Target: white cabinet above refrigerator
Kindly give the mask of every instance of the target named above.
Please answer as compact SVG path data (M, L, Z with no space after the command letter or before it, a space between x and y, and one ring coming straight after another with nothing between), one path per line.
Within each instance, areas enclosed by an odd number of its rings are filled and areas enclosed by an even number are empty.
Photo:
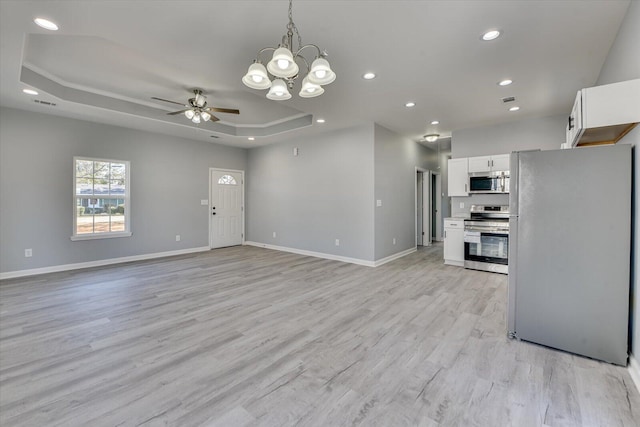
M471 157L468 160L468 169L469 173L476 173L500 171L509 171L509 166L510 154L504 154L502 155Z
M610 144L615 143L630 131L640 120L640 79L626 81L583 89L578 91L571 114L569 117L566 129L566 148L591 145Z

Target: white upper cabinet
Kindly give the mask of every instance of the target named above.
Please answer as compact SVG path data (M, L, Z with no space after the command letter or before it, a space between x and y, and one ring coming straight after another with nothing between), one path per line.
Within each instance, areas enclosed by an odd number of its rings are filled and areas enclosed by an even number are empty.
M469 180L468 169L468 159L465 158L448 159L448 196L469 196L468 189Z
M491 156L481 156L477 157L472 157L468 159L469 163L469 173L484 172L489 172L491 169Z
M502 155L496 155L492 156L492 171L510 171L510 154L504 154Z
M468 173L476 173L500 171L509 171L510 154L505 154L504 155L484 156L474 157L468 158Z
M578 92L566 129L566 146L570 147L579 146L615 143L630 131L640 120L640 79L626 81L583 89Z

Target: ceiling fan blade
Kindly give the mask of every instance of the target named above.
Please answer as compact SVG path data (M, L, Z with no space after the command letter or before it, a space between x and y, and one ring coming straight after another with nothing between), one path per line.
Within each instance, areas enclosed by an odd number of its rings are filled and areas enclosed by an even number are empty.
M176 115L181 114L191 109L186 109L184 110L183 110L167 113L167 115Z
M152 97L151 99L153 99L158 100L175 104L187 107L189 105L186 105L183 103L173 101L160 98L156 97Z
M225 113L238 114L240 113L238 109L216 108L218 107L208 107L207 110L210 111L221 112Z
M212 117L208 120L211 122L216 122L220 120L219 118L213 115L210 116Z

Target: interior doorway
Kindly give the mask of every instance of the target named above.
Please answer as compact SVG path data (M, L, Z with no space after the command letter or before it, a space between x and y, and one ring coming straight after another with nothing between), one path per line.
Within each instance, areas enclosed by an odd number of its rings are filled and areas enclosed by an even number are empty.
M419 168L416 168L416 181L415 185L416 193L415 202L416 210L416 246L430 246L433 242L442 240L442 210L441 206L442 200L441 175L437 172Z
M442 241L443 222L442 215L442 191L441 176L439 172L430 171L431 195L431 203L430 207L431 217L431 241Z
M416 168L416 204L415 202L416 208L416 246L427 246L431 245L431 227L430 216L431 218L430 207L431 203L430 188L431 188L429 171L425 169Z

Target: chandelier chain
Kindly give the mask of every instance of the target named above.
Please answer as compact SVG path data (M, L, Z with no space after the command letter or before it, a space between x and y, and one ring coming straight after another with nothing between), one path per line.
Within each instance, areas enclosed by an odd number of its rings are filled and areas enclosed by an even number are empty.
M288 12L289 16L289 22L287 26L289 33L290 31L292 36L294 31L297 36L298 40L298 48L302 47L302 41L301 36L293 20L292 7L292 1L294 0L289 0L289 8ZM293 46L289 46L289 47L293 52Z

